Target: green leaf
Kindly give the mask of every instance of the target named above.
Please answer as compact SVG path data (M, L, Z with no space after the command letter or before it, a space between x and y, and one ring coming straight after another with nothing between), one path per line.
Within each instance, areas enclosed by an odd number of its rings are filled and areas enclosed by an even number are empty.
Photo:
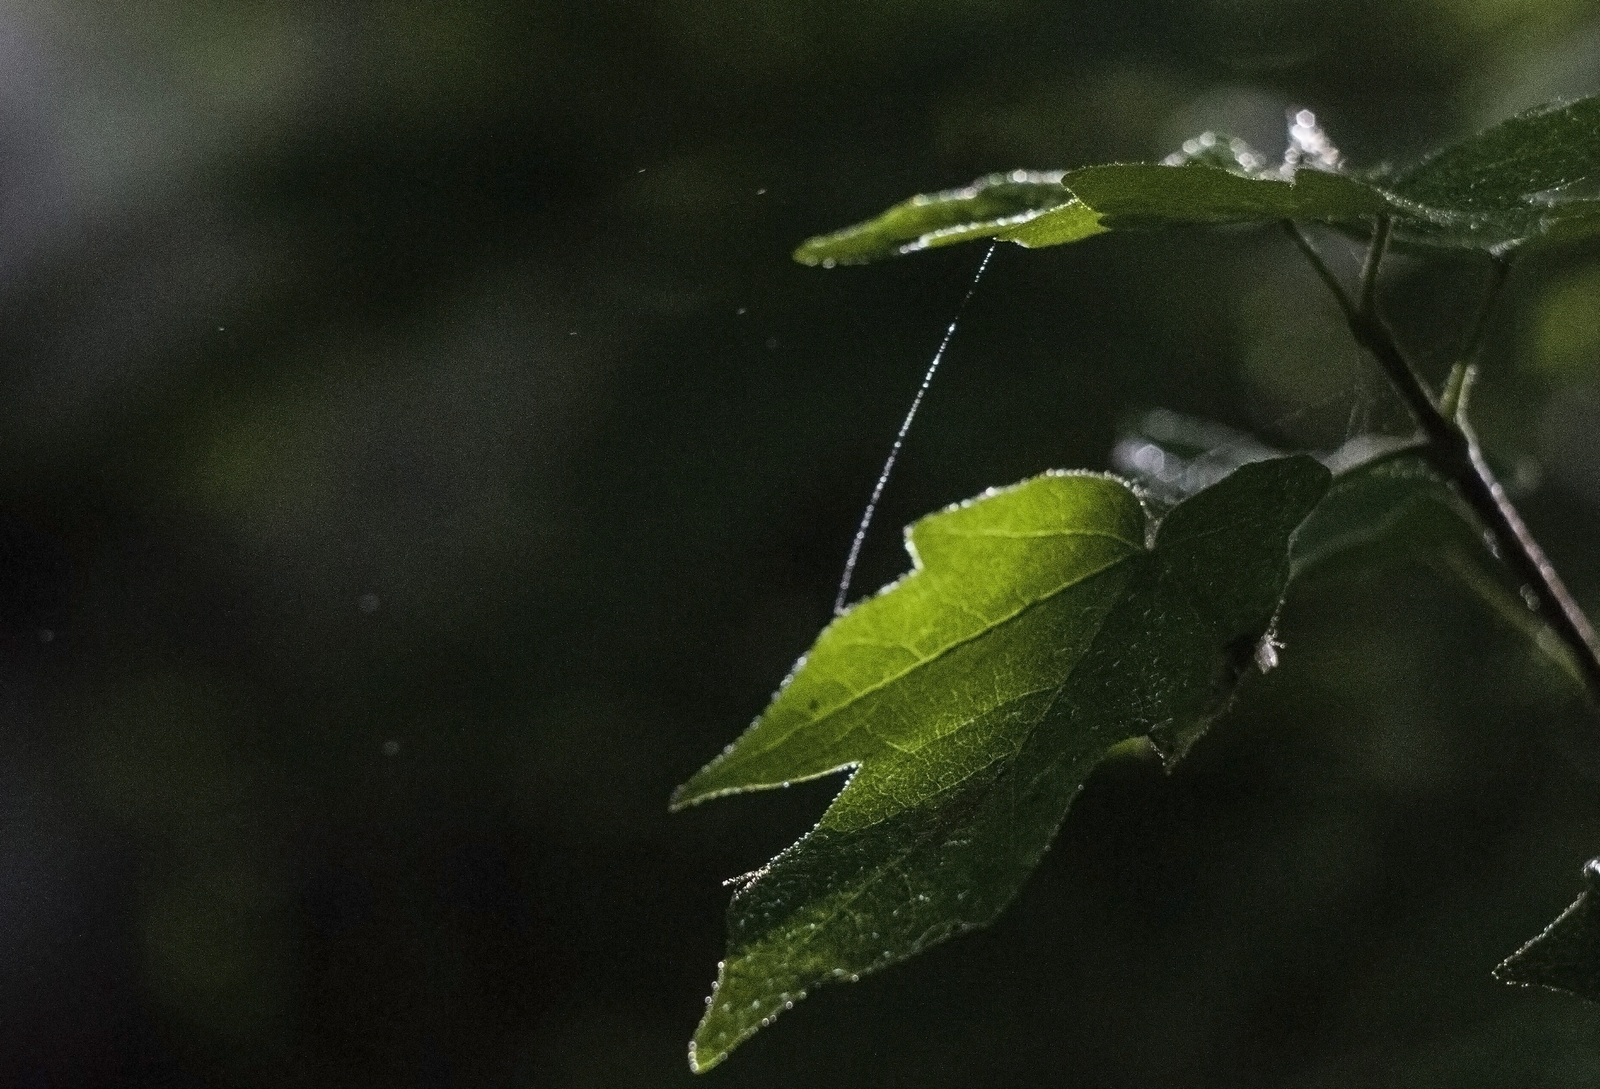
M1140 500L1119 480L1090 474L1048 474L925 518L907 532L915 570L830 624L753 727L676 793L675 806L855 769L815 830L742 882L729 908L729 947L689 1056L695 1070L707 1069L820 983L857 978L996 917L1034 869L1090 770L1117 744L1147 736L1170 764L1223 708L1269 629L1288 578L1290 536L1327 489L1329 473L1309 457L1291 457L1249 465L1173 509L1153 536Z
M1047 173L1020 171L989 175L963 188L915 196L894 206L870 221L831 234L810 239L796 250L793 257L802 264L830 267L839 264L857 264L977 238L988 237L1031 216L1071 201L1073 195L1060 185L1061 172Z
M805 264L860 263L967 240L993 237L1035 248L1072 243L1109 230L1292 220L1323 223L1364 235L1377 215L1390 216L1400 245L1503 251L1532 243L1571 243L1600 235L1600 96L1531 110L1434 155L1395 178L1366 177L1340 169L1255 168L1260 156L1215 133L1189 142L1202 150L1164 163L1108 164L1064 172L992 175L964 189L913 198L864 223L804 242L794 256Z
M1519 582L1489 547L1483 526L1459 494L1431 468L1419 450L1403 448L1372 459L1338 474L1324 499L1297 533L1292 556L1293 577L1358 550L1370 561L1374 550L1410 558L1462 583L1500 619L1527 639L1580 685L1583 673L1570 648L1524 600Z
M1515 952L1495 969L1495 976L1505 982L1525 986L1539 986L1568 993L1594 1001L1600 1001L1600 907L1596 903L1596 891L1600 886L1600 859L1592 859L1583 868L1586 890L1546 929Z
M1547 104L1506 120L1466 140L1435 153L1394 180L1390 186L1401 199L1438 210L1432 224L1400 221L1397 225L1418 240L1503 251L1530 242L1572 242L1600 233L1600 190L1600 96L1572 102Z
M1435 153L1397 178L1391 186L1402 197L1454 212L1536 211L1561 204L1561 193L1600 176L1600 98L1596 96L1565 104L1550 103L1506 120L1466 140Z
M1058 245L1088 236L1081 226L1086 210L1094 214L1095 231L1136 228L1264 222L1294 219L1357 225L1390 209L1383 193L1350 176L1306 169L1297 173L1292 181L1269 175L1248 177L1232 170L1201 163L1174 165L1135 163L1087 167L1064 175L1063 182L1078 199L1079 205L1054 209L997 232L997 237L1031 247Z
M1467 542L1487 560L1492 560L1470 510L1429 466L1416 447L1404 447L1367 460L1337 475L1324 499L1306 521L1295 541L1291 565L1296 576L1341 554L1388 539L1418 555L1430 555L1442 547Z
M827 266L876 260L963 241L993 237L1035 248L1075 242L1108 230L1183 225L1207 225L1299 219L1358 225L1391 207L1383 193L1353 176L1303 169L1290 181L1274 175L1248 176L1203 161L1174 165L1138 163L1095 166L1065 173L992 175L965 189L911 198L875 218L835 233L807 240L794 254L801 263Z
M1414 443L1366 434L1320 457L1334 473L1332 486L1295 535L1291 556L1291 579L1332 563L1365 568L1376 562L1403 560L1419 563L1465 586L1502 621L1525 638L1580 685L1583 673L1570 648L1524 600L1520 583L1488 545L1483 526L1457 492L1429 466L1421 448ZM1281 451L1214 423L1160 410L1147 414L1132 432L1120 439L1111 459L1116 468L1136 479L1147 498L1168 504L1181 500L1241 464L1283 455Z

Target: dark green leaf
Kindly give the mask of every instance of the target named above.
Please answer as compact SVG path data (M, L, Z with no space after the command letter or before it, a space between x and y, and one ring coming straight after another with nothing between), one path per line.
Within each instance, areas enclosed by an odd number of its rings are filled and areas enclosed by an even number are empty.
M1033 870L1090 770L1117 744L1147 736L1169 762L1177 759L1225 704L1269 628L1289 576L1289 537L1326 490L1329 473L1310 458L1294 457L1251 464L1173 509L1149 545L1147 517L1134 493L1116 479L1086 474L1048 474L926 518L908 531L915 571L830 624L755 725L679 791L675 805L856 769L815 830L744 881L729 907L729 952L691 1049L691 1065L703 1071L821 982L856 978L994 918Z
M1400 554L1461 582L1508 625L1525 636L1560 668L1581 684L1583 675L1568 646L1524 600L1520 584L1490 548L1481 523L1452 487L1413 449L1402 449L1379 456L1338 474L1324 499L1296 535L1292 558L1293 576L1360 549L1369 561L1375 549L1392 556Z
M1496 977L1508 983L1526 986L1540 986L1569 993L1594 1001L1600 1001L1600 908L1595 901L1596 889L1600 887L1600 859L1594 859L1584 866L1585 891L1545 930L1514 953L1495 969Z
M1402 222L1398 225L1421 240L1491 249L1506 249L1532 240L1570 242L1600 232L1596 185L1600 180L1600 96L1565 104L1555 102L1512 117L1467 140L1437 152L1391 182L1395 194L1407 201L1439 210L1430 224Z
M1561 204L1561 193L1600 176L1600 96L1566 104L1552 103L1512 117L1467 140L1437 152L1397 178L1391 185L1399 195L1431 206L1462 213L1513 210L1535 211Z
M1583 674L1569 647L1524 600L1521 586L1488 545L1483 527L1466 503L1428 464L1416 444L1373 436L1359 436L1321 459L1336 474L1327 494L1295 534L1291 555L1293 578L1329 563L1365 566L1394 559L1421 563L1460 583L1580 684ZM1117 469L1137 479L1147 496L1158 502L1176 503L1241 464L1281 456L1282 452L1217 424L1158 410L1142 418L1137 429L1119 441L1112 460Z
M1529 241L1542 246L1570 244L1590 240L1600 235L1600 199L1584 199L1564 203L1542 218L1539 227L1539 234Z
M1389 538L1420 553L1430 553L1448 543L1468 542L1488 560L1492 560L1468 508L1429 466L1415 448L1403 448L1363 462L1337 475L1327 494L1296 535L1291 562L1296 575L1351 550ZM1403 522L1409 532L1396 534Z

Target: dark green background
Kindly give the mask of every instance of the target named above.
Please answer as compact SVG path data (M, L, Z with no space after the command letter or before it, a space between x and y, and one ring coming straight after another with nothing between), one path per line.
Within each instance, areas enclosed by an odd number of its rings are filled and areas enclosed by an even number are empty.
M962 248L884 267L823 272L789 264L792 245L906 195L1003 169L1161 156L1198 129L1225 126L1277 152L1288 106L1312 107L1356 162L1397 161L1553 95L1600 92L1600 7L1590 0L1095 0L680 0L200 3L39 0L0 14L0 1086L665 1086L693 1084L683 1053L722 948L723 879L757 866L816 820L831 783L666 815L667 794L746 725L825 619L854 521L907 400L982 251ZM1283 620L1284 658L1171 778L1137 763L1097 775L1039 874L998 926L855 986L826 988L698 1084L731 1086L1585 1086L1600 1065L1600 1008L1495 984L1488 970L1576 895L1580 862L1600 850L1600 722L1530 647L1442 575L1393 557L1296 586ZM934 507L1051 467L1103 467L1120 425L1152 405L1213 417L1283 444L1336 444L1354 425L1405 426L1281 234L1249 230L1103 237L1062 251L998 251L889 494L858 585L868 590L903 568L894 527ZM1479 427L1579 597L1600 604L1600 262L1592 248L1518 269L1486 354ZM1408 341L1435 376L1475 302L1481 266L1400 263L1384 291Z

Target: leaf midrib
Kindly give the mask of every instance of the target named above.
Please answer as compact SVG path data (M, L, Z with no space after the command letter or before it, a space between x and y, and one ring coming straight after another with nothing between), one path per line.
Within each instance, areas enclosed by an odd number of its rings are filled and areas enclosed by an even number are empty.
M1029 610L1050 600L1069 589L1148 552L1142 545L1137 550L1080 575L1023 604L1013 611L987 626L948 644L903 670L885 678L852 695L848 700L814 717L803 718L752 756L766 756L783 745L799 730L817 726L846 711L865 699L939 660L951 652L984 637L1015 620ZM831 769L790 781L802 781L835 772L860 760L846 760ZM1124 539L1110 534L1075 533L1071 536L1102 536L1128 544ZM918 576L925 574L925 569L913 573ZM849 737L857 731L853 728L845 737Z

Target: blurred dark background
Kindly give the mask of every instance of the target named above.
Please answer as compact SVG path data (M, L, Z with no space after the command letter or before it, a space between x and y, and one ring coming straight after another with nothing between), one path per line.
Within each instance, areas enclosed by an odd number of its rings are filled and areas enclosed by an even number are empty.
M855 519L915 383L982 254L968 247L878 268L818 272L787 260L800 238L990 170L1160 157L1199 129L1228 128L1276 154L1287 107L1311 107L1356 163L1398 162L1547 97L1600 92L1600 7L1592 0L671 0L380 2L28 0L0 9L0 1086L484 1086L1589 1086L1600 1063L1600 1009L1496 984L1488 971L1576 895L1580 862L1600 850L1598 719L1534 649L1449 579L1403 557L1326 573L1296 588L1281 625L1287 652L1175 775L1124 764L1096 776L1034 882L998 926L855 986L825 988L698 1083L684 1053L723 946L724 879L757 866L816 820L835 782L666 814L668 792L746 725L824 621ZM1107 236L1061 251L996 253L888 496L857 585L866 591L905 566L895 527L946 502L1052 467L1102 467L1129 415L1158 405L1222 422L1282 445L1330 446L1357 429L1405 424L1280 233L1247 231ZM1516 271L1486 354L1479 427L1579 597L1600 606L1600 253L1543 256ZM1408 341L1436 377L1478 297L1481 265L1397 261L1385 293Z

